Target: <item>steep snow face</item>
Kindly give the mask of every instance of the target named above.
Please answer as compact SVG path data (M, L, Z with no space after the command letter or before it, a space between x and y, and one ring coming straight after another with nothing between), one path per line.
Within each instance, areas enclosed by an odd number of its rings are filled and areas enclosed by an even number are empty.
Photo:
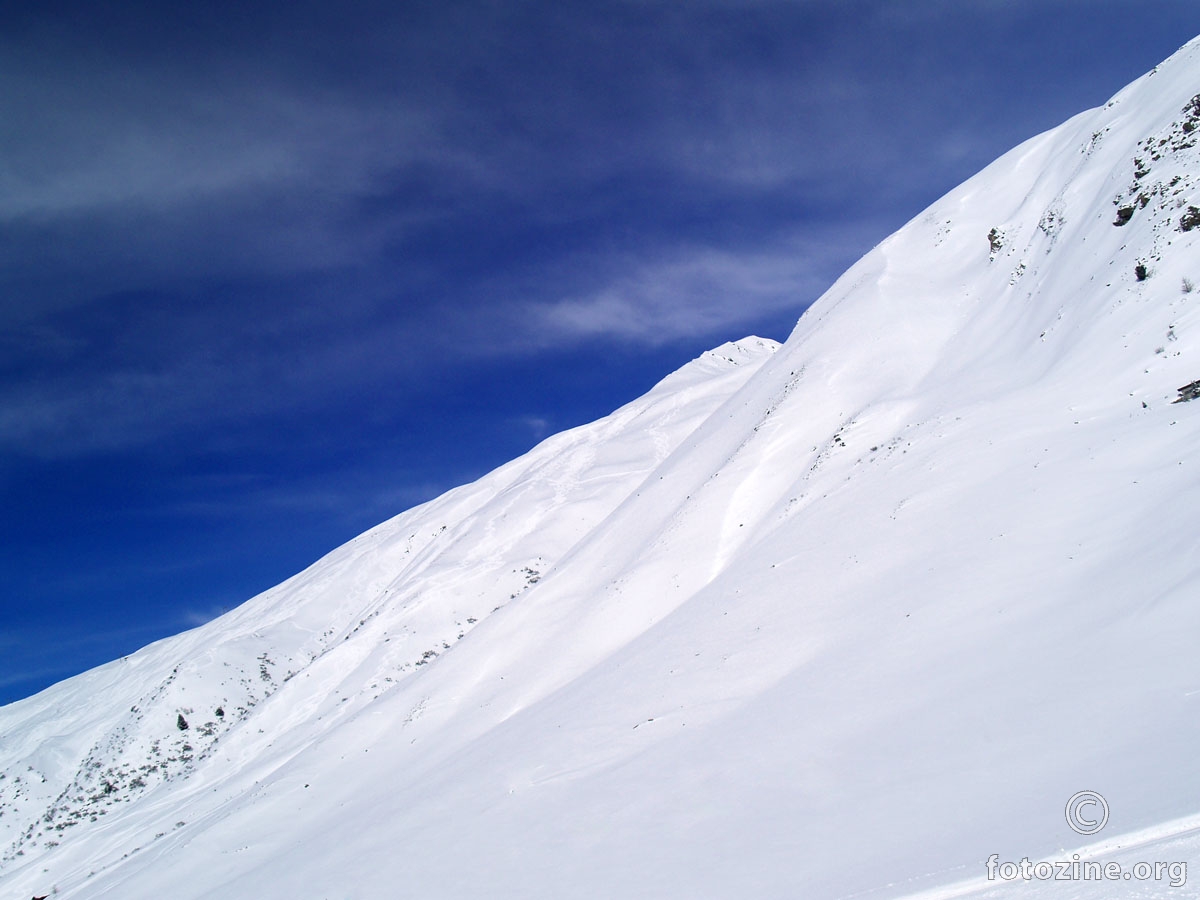
M767 339L749 338L715 348L662 381L645 396L598 422L551 437L525 456L479 480L374 528L283 584L207 625L55 686L36 697L0 709L0 851L4 869L36 868L43 853L66 843L84 843L96 822L110 826L114 815L126 816L213 774L263 777L321 735L435 661L488 617L518 599L624 499L687 435L747 379L779 345Z
M1062 807L1079 790L1102 792L1112 809L1100 855L1139 832L1139 852L1195 855L1200 631L1200 480L1195 473L1200 403L1173 403L1200 368L1200 147L1200 42L1193 42L1109 102L1010 152L873 250L812 306L782 349L752 339L713 350L606 420L556 437L488 477L384 524L225 618L0 711L8 846L0 887L16 894L58 886L63 896L306 896L833 897L990 892L985 860L1059 859L1086 840L1067 828ZM1162 895L1165 881L1105 882L1096 897Z

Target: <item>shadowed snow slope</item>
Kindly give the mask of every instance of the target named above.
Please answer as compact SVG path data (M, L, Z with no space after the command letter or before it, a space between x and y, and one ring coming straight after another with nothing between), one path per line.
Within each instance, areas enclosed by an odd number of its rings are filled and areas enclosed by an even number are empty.
M1112 853L1127 834L1154 860L1197 856L1200 719L1200 460L1200 403L1172 403L1200 368L1200 275L1200 41L1192 43L1106 104L1016 148L870 252L804 315L784 346L752 337L709 352L605 420L556 436L493 474L381 525L229 615L0 710L0 886L7 897L58 890L63 897L817 898L987 892L985 861ZM1067 798L1085 788L1103 793L1112 809L1103 844L1084 851L1062 815ZM1055 896L1161 897L1166 881L1132 881L1031 887Z

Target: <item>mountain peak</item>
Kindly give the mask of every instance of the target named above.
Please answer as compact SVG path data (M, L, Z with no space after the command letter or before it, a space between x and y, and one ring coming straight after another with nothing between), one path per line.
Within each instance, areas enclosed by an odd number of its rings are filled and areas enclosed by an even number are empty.
M765 355L769 355L778 350L781 344L771 339L751 335L735 341L726 342L705 352L701 358L721 360L738 366L748 360L759 360Z

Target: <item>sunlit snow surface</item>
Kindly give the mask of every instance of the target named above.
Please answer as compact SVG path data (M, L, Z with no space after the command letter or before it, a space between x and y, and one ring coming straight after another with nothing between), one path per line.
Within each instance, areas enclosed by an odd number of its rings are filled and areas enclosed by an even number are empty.
M1174 403L1178 388L1200 378L1200 228L1186 228L1200 195L1200 43L1194 42L1108 103L1022 145L927 210L858 263L804 315L785 346L753 338L716 348L607 419L554 437L493 474L383 524L223 618L0 710L0 892L5 896L228 898L535 898L1142 897L1187 895L1164 880L987 882L986 860L1192 861L1200 885L1200 403ZM1102 793L1112 812L1105 831L1088 838L1068 829L1062 808L1081 789Z

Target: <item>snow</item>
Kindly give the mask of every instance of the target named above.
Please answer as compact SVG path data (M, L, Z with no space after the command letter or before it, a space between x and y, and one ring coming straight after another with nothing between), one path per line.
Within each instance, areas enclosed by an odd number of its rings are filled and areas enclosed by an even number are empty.
M14 896L58 890L61 897L731 897L1153 897L1173 891L1164 880L988 882L986 860L1188 861L1200 850L1195 749L1200 732L1200 635L1197 446L1200 404L1174 404L1178 388L1200 377L1200 293L1183 290L1184 278L1200 279L1199 233L1180 224L1200 198L1200 148L1190 143L1191 102L1200 86L1200 41L1195 41L1109 102L1017 147L872 250L805 314L784 346L752 337L711 350L608 418L550 438L521 459L369 531L288 581L217 620L0 710L0 889ZM1083 789L1101 792L1112 809L1106 830L1091 840L1069 830L1062 810Z

